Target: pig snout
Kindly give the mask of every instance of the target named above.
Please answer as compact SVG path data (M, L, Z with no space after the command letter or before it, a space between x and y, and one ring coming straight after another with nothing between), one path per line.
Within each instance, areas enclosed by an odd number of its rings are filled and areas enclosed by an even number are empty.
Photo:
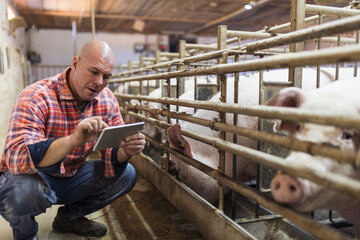
M271 182L270 186L271 188L272 194L275 200L281 203L289 203L289 204L298 202L302 199L303 193L303 189L300 183L296 178L289 175L280 173L275 176Z

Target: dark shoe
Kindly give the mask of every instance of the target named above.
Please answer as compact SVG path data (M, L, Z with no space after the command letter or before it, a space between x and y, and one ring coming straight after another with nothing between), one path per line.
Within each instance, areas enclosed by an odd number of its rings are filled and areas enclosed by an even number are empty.
M107 229L105 225L88 219L84 217L81 217L73 220L67 221L61 218L59 214L59 212L53 222L52 227L54 230L63 233L72 233L80 236L101 237L105 235L107 231Z
M39 240L38 236L37 235L31 240ZM16 240L14 236L13 239L14 240Z

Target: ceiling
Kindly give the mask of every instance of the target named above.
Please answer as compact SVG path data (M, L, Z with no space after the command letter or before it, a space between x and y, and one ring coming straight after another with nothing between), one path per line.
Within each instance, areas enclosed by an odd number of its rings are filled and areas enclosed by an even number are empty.
M216 35L218 25L227 25L229 30L259 30L267 26L278 25L289 21L290 15L290 0L260 0L256 1L244 0L8 0L18 14L24 18L28 26L34 26L39 29L72 29L72 22L76 23L78 32L92 32L91 17L92 6L94 6L95 20L95 28L97 32L122 32L131 33L140 32L146 34L177 34ZM316 3L330 5L326 3L349 2L343 0L306 0L311 4ZM254 6L252 10L246 10L244 6L250 3Z

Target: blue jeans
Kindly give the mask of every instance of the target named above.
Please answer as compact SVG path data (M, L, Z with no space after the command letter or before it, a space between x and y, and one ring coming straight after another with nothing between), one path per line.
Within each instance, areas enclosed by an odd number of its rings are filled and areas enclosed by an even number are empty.
M64 204L64 207L59 208L59 213L63 219L72 220L76 218L81 217L99 210L108 205L118 198L129 192L134 187L136 180L136 171L130 163L120 164L116 164L114 168L116 176L111 178L104 177L104 161L100 160L90 160L85 163L73 177L53 177L40 172L38 174L26 175L13 175L8 171L4 172L0 177L0 215L7 220L12 228L15 239L20 240L26 240L34 238L38 230L38 225L34 217L45 212L48 207L55 204Z

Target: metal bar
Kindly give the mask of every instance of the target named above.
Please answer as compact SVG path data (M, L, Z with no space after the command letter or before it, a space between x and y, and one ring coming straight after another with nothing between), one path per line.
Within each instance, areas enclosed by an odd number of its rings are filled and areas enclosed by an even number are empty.
M218 181L223 184L237 191L246 197L254 201L259 203L270 210L279 214L289 219L294 223L301 227L310 232L321 239L327 239L338 240L351 239L336 230L330 228L291 210L277 203L273 200L263 194L258 192L252 188L232 179L216 170L209 167L201 163L179 153L168 146L164 144L160 144L147 137L146 140L174 155L189 164L201 170L208 175L214 177ZM222 235L220 239L224 239Z
M164 63L159 63L152 66L152 68L162 68L166 67L170 64L180 64L178 63L197 61L213 59L221 56L223 52L230 50L246 49L247 51L252 52L272 47L285 45L286 44L298 42L320 37L320 36L327 35L335 34L343 32L357 30L360 24L360 16L353 16L333 22L327 23L309 28L304 29L286 34L268 39L264 39L256 42L245 44L240 47L239 46L231 47L226 49L215 51L210 53L206 53L195 56L188 57L181 59L174 60ZM146 68L142 70L150 70ZM113 76L116 77L116 74ZM140 71L139 69L136 71Z
M161 57L162 56L171 57L177 57L178 59L179 55L178 53L168 52L160 52Z
M218 42L217 48L218 50L225 49L227 44L226 41L227 37L226 34L227 30L227 26L225 25L220 25L217 29L218 33L217 38L217 44ZM217 81L219 89L221 93L220 99L218 99L222 102L226 102L226 84L227 78L225 74L218 74L217 77ZM223 174L225 170L225 151L223 151L219 150L219 161L218 168ZM224 186L221 184L219 184L219 204L218 208L222 211L224 210ZM223 63L221 64L227 63L228 58L226 54L223 54L221 58L218 59L218 63ZM221 122L225 123L226 119L225 114L224 112L219 112L219 117ZM225 139L225 132L220 130L219 135L220 139Z
M246 218L236 219L236 223L241 224L248 223L252 223L256 222L272 220L281 219L282 217L281 215L275 214L276 215L271 215L259 216L256 218Z
M210 50L217 50L217 46L216 45L212 45L198 44L194 44L186 43L185 48L186 46L186 49L192 48L193 49Z
M278 157L239 145L228 142L220 139L197 133L194 133L184 129L180 132L184 135L206 143L224 151L228 151L255 161L255 162L266 165L266 166L275 168L279 170L301 178L305 178L309 180L329 188L345 193L358 199L360 199L360 182L352 179L348 177L328 172L316 172L299 164L290 163L286 162L283 158ZM213 177L213 175L209 175Z
M281 68L295 66L307 66L319 64L325 64L348 61L355 61L360 59L360 45L352 45L350 46L343 46L330 49L322 49L315 51L306 51L298 53L292 53L277 55L262 59L257 59L236 63L220 64L212 67L192 69L181 71L175 71L167 73L155 74L144 76L139 76L130 78L116 79L116 78L109 81L112 82L118 82L135 81L151 79L162 79L168 77L192 76L199 75L210 75L240 72L268 69Z
M210 204L206 203L203 199L199 198L192 190L180 183L173 177L169 174L165 172L150 158L142 154L131 157L130 162L142 176L147 179L183 214L185 218L187 218L206 239L219 239L236 240L240 239L247 240L257 240L247 230L237 224ZM207 221L203 221L205 217Z
M344 177L333 174L328 173L328 175L325 173L316 173L316 175L311 175L307 169L300 169L296 166L288 165L281 159L270 155L267 157L262 157L262 164L269 165L265 162L269 161L265 159L269 158L270 159L274 157L276 164L270 166L279 168L280 167L275 165L278 164L283 166L279 169L287 172L289 166L293 174L302 177L308 178L309 175L312 179L310 180L317 179L314 181L320 184L324 183L328 186L336 185L336 190L344 190L342 185L346 185L347 181L351 181L351 186L345 191L349 193L348 189L352 189L351 191L354 191L354 188L357 189L355 192L352 192L352 194L359 198L358 194L359 186L359 182ZM214 145L214 143L225 142L217 138L213 138L199 134L190 133L184 129L183 131L184 135L194 138L198 140L201 140L206 143L230 152L237 153L236 150L237 148L244 149L244 147L234 144L219 144ZM255 156L257 151L252 149L248 149L239 151L249 151L255 152ZM337 181L332 179L341 179L342 183L338 183ZM166 128L170 125L164 124L161 126ZM156 124L157 121L152 120L152 123ZM303 171L304 171L303 175L298 175ZM201 167L199 167L200 170L205 170ZM140 120L146 120L144 117ZM245 156L252 159L255 159L251 157ZM261 155L265 153L257 153ZM330 178L330 182L326 181ZM225 148L221 148L222 145ZM243 154L239 154L239 155L243 156ZM296 173L297 170L300 173Z
M318 5L307 4L306 3L305 8L306 13L315 14L321 14L329 16L333 16L340 17L338 16L347 17L356 15L360 15L360 11L359 10L351 9L337 8L339 7L322 6Z
M280 46L286 44L300 42L311 39L317 38L325 35L329 35L336 34L348 31L352 31L358 29L360 24L360 17L359 15L351 17L345 18L337 21L331 22L326 23L312 27L299 30L286 34L267 39L265 39L255 42L250 45L250 44L245 48L249 51L254 51L271 47Z
M230 37L240 37L244 39L249 38L267 38L274 37L269 33L255 32L245 31L241 31L227 30L227 36Z
M338 38L336 37L323 37L320 39L324 42L338 42ZM354 44L356 43L356 39L352 38L341 38L340 44L341 43L350 43Z
M360 118L357 116L349 116L343 117L327 111L322 111L318 110L315 114L313 111L309 110L294 108L289 108L269 106L260 106L244 107L238 104L234 104L215 102L186 100L182 100L170 98L152 98L145 96L140 96L125 94L116 94L117 97L124 98L131 98L141 100L145 100L157 102L165 104L171 104L189 107L199 108L209 110L248 115L271 119L277 119L315 123L325 125L332 125L345 128L352 128L360 130Z

